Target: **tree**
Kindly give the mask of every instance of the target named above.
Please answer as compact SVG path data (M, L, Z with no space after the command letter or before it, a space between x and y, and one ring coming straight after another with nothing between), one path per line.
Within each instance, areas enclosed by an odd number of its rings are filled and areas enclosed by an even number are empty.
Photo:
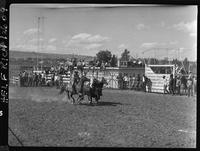
M97 58L97 60L99 60L101 62L109 62L111 59L112 55L110 51L106 50L102 50L100 51L96 54Z
M123 53L121 55L121 60L124 61L129 61L130 57L130 50L129 52L126 48Z
M116 56L114 54L111 59L111 64L110 62L111 66L112 67L116 67L117 66L117 62L118 60Z

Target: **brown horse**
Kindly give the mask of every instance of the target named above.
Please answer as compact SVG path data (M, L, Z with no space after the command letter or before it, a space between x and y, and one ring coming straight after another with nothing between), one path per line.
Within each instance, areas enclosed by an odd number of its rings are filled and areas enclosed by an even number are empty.
M78 94L76 95L80 95L81 91L83 91L83 88L84 82L89 81L91 80L87 78L88 77L82 76L78 83L73 86L71 83L66 85L61 86L61 90L59 94L61 94L65 91L67 93L68 97L68 99L71 99L72 97L73 104L75 103L75 99L74 99L73 95Z
M79 101L77 102L82 102L80 101L84 99L84 95L87 95L88 97L88 101L89 99L90 104L92 104L92 98L95 98L96 103L98 104L98 102L100 98L101 95L102 97L102 92L103 86L104 84L108 85L108 84L105 78L103 76L101 80L102 81L100 81L96 79L95 78L92 85L92 89L91 87L88 86L90 85L84 85L82 95L80 95L78 99Z

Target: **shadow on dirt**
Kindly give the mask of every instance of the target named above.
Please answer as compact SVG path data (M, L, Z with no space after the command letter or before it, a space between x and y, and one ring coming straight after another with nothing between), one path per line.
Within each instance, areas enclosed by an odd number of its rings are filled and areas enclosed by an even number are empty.
M125 105L119 102L98 102L98 104L94 103L93 104L85 103L80 103L79 105L93 106L112 106L123 105Z

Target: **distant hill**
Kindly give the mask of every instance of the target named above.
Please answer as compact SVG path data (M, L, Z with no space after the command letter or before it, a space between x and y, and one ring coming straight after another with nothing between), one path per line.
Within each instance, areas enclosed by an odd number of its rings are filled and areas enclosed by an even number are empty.
M68 54L64 54L48 53L37 53L37 54L34 52L30 52L18 51L10 50L9 53L9 58L13 58L17 59L22 58L26 59L29 58L36 58L38 54L38 58L49 58L54 59L58 58L63 59L71 58L75 57L79 59L85 59L85 61L91 60L95 57L91 56L79 55Z

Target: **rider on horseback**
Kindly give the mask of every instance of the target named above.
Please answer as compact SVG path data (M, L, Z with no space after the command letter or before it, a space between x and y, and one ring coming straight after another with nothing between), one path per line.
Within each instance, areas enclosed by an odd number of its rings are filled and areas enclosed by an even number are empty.
M75 69L74 74L72 87L77 94L76 86L78 83L80 79L77 69L76 71Z
M94 81L95 83L97 79L96 79L94 75L92 75L90 79L90 88L93 89L94 89Z

